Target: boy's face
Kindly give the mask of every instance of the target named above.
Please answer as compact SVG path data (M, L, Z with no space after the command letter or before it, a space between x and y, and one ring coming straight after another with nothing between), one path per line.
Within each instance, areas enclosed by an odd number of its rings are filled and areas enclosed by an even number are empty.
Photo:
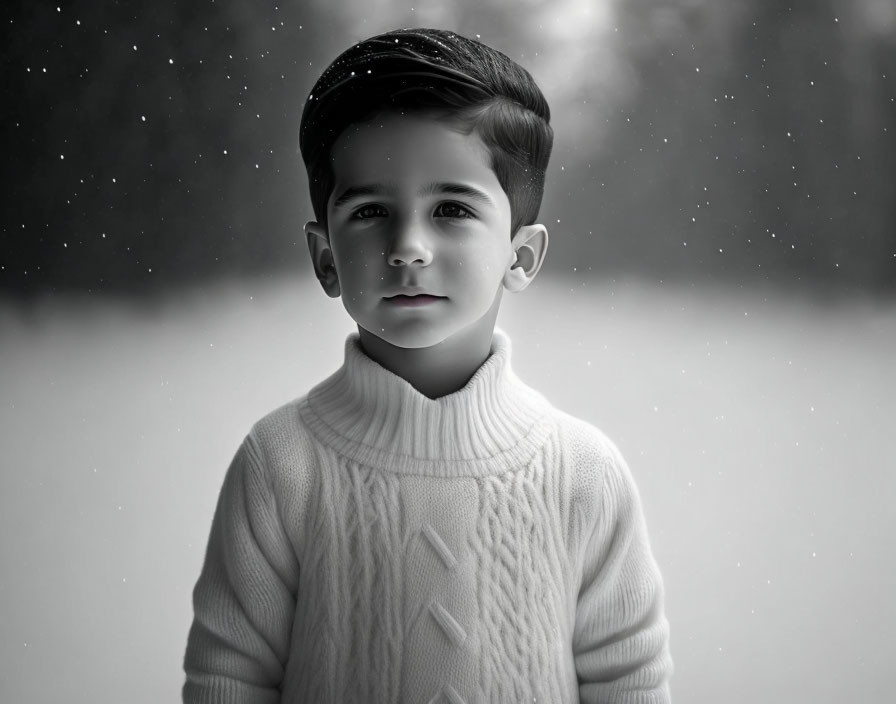
M520 291L541 265L545 248L535 245L535 266L524 272L521 266L508 273L516 259L515 247L532 238L534 226L523 227L512 243L510 202L490 166L488 154L478 135L461 135L446 124L424 116L383 113L367 123L350 126L335 142L332 152L335 185L327 205L328 229L310 222L305 229L318 238L308 237L319 278L329 262L336 267L330 287L321 279L330 296L341 295L345 309L361 328L393 345L406 348L430 347L477 325L493 325L503 286Z

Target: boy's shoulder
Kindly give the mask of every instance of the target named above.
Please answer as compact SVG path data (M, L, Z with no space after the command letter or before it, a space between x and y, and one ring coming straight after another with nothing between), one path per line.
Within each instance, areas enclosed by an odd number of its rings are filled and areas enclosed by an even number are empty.
M627 464L617 445L602 429L583 419L554 407L553 412L569 467L571 471L570 478L572 495L588 504L598 501L608 482L618 487L620 482L634 489L634 482Z
M601 464L623 460L617 446L601 428L586 420L551 405L551 413L557 426L563 445L571 451L577 460L591 464Z
M244 441L251 445L258 459L268 472L285 467L300 467L308 463L313 456L314 437L302 416L302 408L308 397L307 393L270 410L253 423Z

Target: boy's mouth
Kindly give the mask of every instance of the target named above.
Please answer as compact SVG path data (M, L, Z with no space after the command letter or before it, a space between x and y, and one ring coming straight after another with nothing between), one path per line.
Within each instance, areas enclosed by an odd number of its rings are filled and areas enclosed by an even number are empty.
M426 305L445 298L445 297L426 294L408 295L401 294L384 298L388 301L398 305L413 306Z

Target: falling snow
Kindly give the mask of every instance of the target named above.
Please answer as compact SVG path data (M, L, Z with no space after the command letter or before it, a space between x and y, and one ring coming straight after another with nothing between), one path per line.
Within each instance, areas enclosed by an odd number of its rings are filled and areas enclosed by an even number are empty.
M642 490L657 558L666 579L679 690L696 703L761 701L797 681L807 702L886 701L895 620L886 600L892 569L880 560L896 527L889 505L889 419L896 417L892 356L896 270L892 197L893 42L896 24L888 4L864 0L806 7L674 1L663 5L565 3L510 12L506 3L471 4L462 24L520 59L542 85L551 104L555 143L540 220L550 228L551 246L540 280L520 296L505 296L500 319L513 332L519 374L563 407L609 431L619 443ZM131 653L147 666L132 673L137 690L177 692L176 672L160 667L171 641L159 633L183 633L183 613L163 607L184 600L202 557L213 497L236 436L250 426L254 412L305 391L328 371L351 320L302 272L305 241L294 234L311 215L295 139L306 92L339 47L376 28L452 20L457 4L383 5L375 22L361 2L236 6L217 0L206 7L163 4L139 15L37 5L9 19L8 71L5 247L0 266L7 292L35 295L33 320L2 298L5 452L19 470L7 473L0 503L12 579L3 588L17 605L3 623L10 647L4 693L10 700L63 700L75 690L94 701L127 699L115 683L73 663L85 645L114 671L129 671L121 653ZM158 300L158 313L132 311L102 294L167 291L175 283L185 287ZM64 617L54 611L56 581L46 577L62 567L70 584ZM227 286L210 283L226 275L279 268L293 279L266 274ZM58 662L66 678L45 678L46 662ZM34 619L34 603L50 604L45 618ZM151 628L138 622L146 612L159 615Z

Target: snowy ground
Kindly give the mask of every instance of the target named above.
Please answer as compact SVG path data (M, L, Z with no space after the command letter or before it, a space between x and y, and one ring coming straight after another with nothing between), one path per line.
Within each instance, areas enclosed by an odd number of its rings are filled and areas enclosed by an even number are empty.
M595 285L541 280L521 295L507 295L499 325L512 335L516 372L560 407L603 428L619 444L639 482L656 556L665 576L676 673L672 682L675 701L699 704L870 702L888 699L896 644L894 541L896 481L892 428L896 413L896 305L854 302L823 305L776 295L625 283ZM215 501L226 466L248 426L262 414L303 392L339 366L345 334L354 328L338 302L325 297L316 284L278 281L217 287L140 310L123 305L54 304L28 319L0 304L0 420L3 464L0 473L0 700L7 702L177 702L182 679L181 662L191 616L190 593L201 563Z

